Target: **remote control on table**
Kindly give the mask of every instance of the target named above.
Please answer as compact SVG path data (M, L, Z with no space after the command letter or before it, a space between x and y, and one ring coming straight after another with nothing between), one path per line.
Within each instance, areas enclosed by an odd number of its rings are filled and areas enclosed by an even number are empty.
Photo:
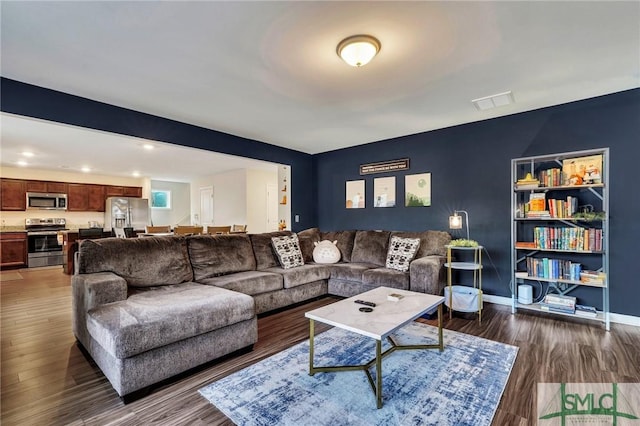
M355 300L354 303L360 304L372 307L375 307L376 305L375 303L361 300Z

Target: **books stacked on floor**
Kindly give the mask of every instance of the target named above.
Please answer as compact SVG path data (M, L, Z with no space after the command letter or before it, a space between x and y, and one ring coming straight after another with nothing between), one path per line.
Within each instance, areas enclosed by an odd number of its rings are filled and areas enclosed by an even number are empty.
M606 274L602 272L597 271L583 270L580 274L580 281L586 284L600 285L604 285L605 282Z
M597 312L595 307L591 306L576 304L575 307L575 314L579 316L590 318L596 318L597 316Z
M540 304L540 307L543 311L560 313L575 314L576 310L576 298L571 296L567 296L558 294L547 294L544 299Z

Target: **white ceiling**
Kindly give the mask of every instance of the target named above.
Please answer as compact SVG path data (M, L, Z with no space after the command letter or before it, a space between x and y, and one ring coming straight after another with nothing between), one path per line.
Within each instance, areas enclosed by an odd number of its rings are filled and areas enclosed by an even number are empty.
M309 153L316 153L496 117L640 87L640 2L537 2L464 2L442 1L414 2L270 2L124 2L27 2L1 1L1 74L5 77L168 118ZM362 69L349 67L336 56L335 47L342 38L358 33L369 33L382 41L381 53ZM517 102L488 111L477 111L470 100L511 90ZM81 143L64 155L85 154ZM105 137L101 133L91 132L82 137ZM110 169L113 165L101 154L100 160ZM135 153L123 147L123 155Z

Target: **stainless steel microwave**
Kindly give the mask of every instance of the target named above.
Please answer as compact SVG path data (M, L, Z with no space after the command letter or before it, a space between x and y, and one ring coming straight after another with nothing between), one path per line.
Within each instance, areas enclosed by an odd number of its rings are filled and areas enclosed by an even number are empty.
M26 194L26 205L27 209L35 209L58 210L67 210L67 194L32 193L31 191Z

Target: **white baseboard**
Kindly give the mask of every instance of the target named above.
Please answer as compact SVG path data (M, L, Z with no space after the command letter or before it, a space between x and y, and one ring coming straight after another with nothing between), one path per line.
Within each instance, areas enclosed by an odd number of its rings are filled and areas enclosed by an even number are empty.
M615 323L629 325L633 326L640 327L640 317L628 315L614 313L610 313L610 322ZM513 300L509 297L499 296L483 294L483 300L487 302L497 304L511 306Z

